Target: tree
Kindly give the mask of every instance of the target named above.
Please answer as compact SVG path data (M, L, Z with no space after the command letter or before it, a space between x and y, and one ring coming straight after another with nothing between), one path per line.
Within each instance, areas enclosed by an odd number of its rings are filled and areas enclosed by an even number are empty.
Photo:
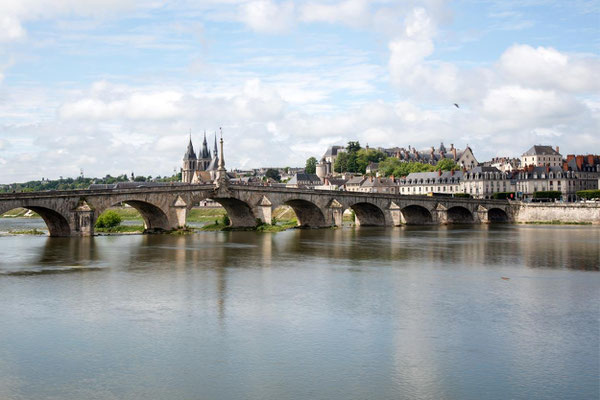
M315 174L316 172L317 159L315 157L311 157L306 160L305 172L308 174Z
M279 182L281 178L278 170L269 168L265 173L265 176Z
M382 152L377 150L371 149L361 149L355 153L357 158L356 160L357 172L364 173L366 172L366 168L371 162L378 163L386 159L386 155Z
M444 171L456 170L460 169L460 168L453 159L445 158L443 158L437 162L435 170L439 170Z
M121 218L119 214L112 210L108 210L99 216L97 221L95 225L96 228L113 228L121 224Z
M339 173L348 171L347 170L348 158L348 153L344 152L338 152L337 156L334 163L334 171Z
M346 149L348 153L355 153L361 149L359 141L349 141L347 145Z
M416 162L403 162L396 158L389 157L380 163L379 168L380 173L386 176L395 175L393 176L399 177L406 176L411 173L422 172L430 172L435 170L437 168L435 166L428 164Z

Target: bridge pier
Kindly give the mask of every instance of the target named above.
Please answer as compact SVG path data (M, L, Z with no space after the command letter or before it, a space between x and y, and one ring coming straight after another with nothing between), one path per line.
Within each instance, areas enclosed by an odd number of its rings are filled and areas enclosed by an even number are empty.
M174 221L169 221L172 227L173 228L177 229L185 227L186 223L187 211L187 205L181 196L177 196L175 201L170 208L173 212L175 219Z
M95 224L94 211L85 200L82 200L78 206L73 211L74 228L70 231L72 236L83 236L85 237L94 235L94 226Z
M392 201L388 209L393 226L399 226L403 224L403 222L404 218L402 214L401 209L396 203Z
M489 223L488 216L488 209L479 204L475 213L473 213L475 223L479 222L480 223Z
M333 199L328 206L328 212L325 213L325 215L328 215L332 226L343 227L343 220L344 206L335 199Z
M444 225L448 223L448 212L447 208L443 205L442 204L438 204L435 209L435 213L432 213L433 222L439 224Z
M262 196L261 200L258 203L252 210L255 216L259 219L265 224L272 224L272 204L266 196Z

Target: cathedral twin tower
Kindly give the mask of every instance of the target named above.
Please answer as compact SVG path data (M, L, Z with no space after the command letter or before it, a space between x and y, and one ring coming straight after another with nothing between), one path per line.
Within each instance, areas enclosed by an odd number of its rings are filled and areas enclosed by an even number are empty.
M213 181L216 177L219 166L219 162L217 142L217 137L215 132L214 149L212 155L210 150L208 148L206 137L206 133L204 133L204 137L202 150L197 157L192 144L191 133L189 140L188 147L183 159L182 176L182 182L187 183L200 183Z

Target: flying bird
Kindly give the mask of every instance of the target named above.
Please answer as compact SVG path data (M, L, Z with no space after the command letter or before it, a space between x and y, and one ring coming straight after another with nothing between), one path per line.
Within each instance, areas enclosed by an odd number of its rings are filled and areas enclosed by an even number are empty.
M456 108L460 108L458 104L457 103L453 103Z

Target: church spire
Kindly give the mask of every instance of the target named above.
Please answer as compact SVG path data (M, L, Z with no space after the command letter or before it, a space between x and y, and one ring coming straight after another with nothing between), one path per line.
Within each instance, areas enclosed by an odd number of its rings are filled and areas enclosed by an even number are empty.
M210 151L209 153L206 137L206 131L204 131L204 135L202 151L201 156L204 159L210 159Z
M194 151L192 142L191 133L191 129L190 131L189 141L188 143L187 150L184 156L184 160L196 160L196 155Z

